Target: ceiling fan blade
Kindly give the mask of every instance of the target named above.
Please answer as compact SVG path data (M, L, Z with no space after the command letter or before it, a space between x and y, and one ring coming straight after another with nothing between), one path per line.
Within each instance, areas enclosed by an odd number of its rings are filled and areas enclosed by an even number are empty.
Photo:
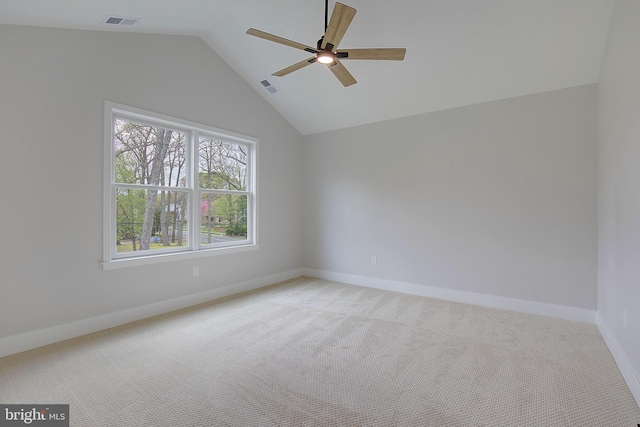
M318 49L293 41L259 30L253 28L249 28L246 33L247 34L267 40L309 52L312 53L317 53Z
M348 28L356 13L356 9L350 7L338 2L336 2L321 45L321 48L326 50L329 43L329 50L333 51L338 45L342 39Z
M352 60L404 60L406 49L404 48L371 48L367 49L351 49L336 51L336 56L343 60L347 59Z
M274 73L271 75L281 77L291 73L302 68L315 62L316 62L316 57L312 57L304 60L285 68Z
M329 70L339 79L343 86L347 87L358 82L355 79L343 65L342 65L337 59L333 65L328 65Z

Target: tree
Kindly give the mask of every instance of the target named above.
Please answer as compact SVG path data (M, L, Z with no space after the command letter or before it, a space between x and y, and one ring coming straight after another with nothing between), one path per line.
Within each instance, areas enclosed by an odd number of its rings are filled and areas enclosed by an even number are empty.
M115 149L116 183L146 186L160 186L170 188L172 184L179 187L185 162L185 135L178 131L122 119L115 119ZM135 229L136 233L131 233L134 250L136 250L136 238L139 234L140 250L149 250L151 236L160 229L164 244L168 246L168 235L169 214L173 195L174 211L177 205L176 194L161 189L159 197L157 188L131 189L127 192L117 192L117 203L123 207L118 210L117 229ZM139 230L132 226L130 209L126 209L127 214L125 214L126 197L139 196L144 192L142 217L136 217L135 222Z
M185 186L186 150L187 138L184 132L124 119L115 119L115 147L116 183L123 183L122 191L117 190L117 235L132 239L134 250L138 249L136 241L139 237L139 250L149 250L152 236L159 233L164 246L183 245L183 232L187 216L188 193L177 189ZM242 144L229 142L209 137L200 137L198 144L199 176L201 192L201 224L207 225L207 242L211 244L214 224L222 218L226 228L244 225L246 230L246 195L233 193L247 191L247 147Z
M161 181L162 187L166 184L165 179L170 185L175 182L175 187L181 186L184 182L183 171L186 159L185 135L176 132L170 142L162 172ZM174 192L162 190L160 197L161 232L163 245L168 247L171 242L175 242L177 221L178 223L177 206L177 197L180 192ZM169 231L170 225L172 225L171 237ZM173 212L170 211L173 207Z
M132 243L134 252L137 248L136 240L140 232L143 219L144 205L145 194L143 190L137 190L126 188L117 190L117 219L118 223L116 240L118 245L121 239L130 239Z
M203 192L203 199L207 204L207 212L201 215L201 222L207 225L207 244L212 242L212 228L215 218L224 218L227 226L233 226L237 221L237 213L233 205L237 206L235 200L239 197L247 197L235 195L226 191L245 191L247 184L247 154L245 145L227 142L213 138L201 137L199 143L199 173L200 185L202 189L212 190ZM225 190L225 194L213 190Z
M136 243L136 239L139 234L143 218L142 214L144 210L144 190L124 189L118 189L116 194L117 200L116 207L117 229L116 242L119 246L121 239L130 239L132 243L134 251L137 250ZM132 156L125 156L122 151L120 155L116 155L115 160L115 174L117 182L132 182L136 180L136 173L140 171L136 166L136 162Z
M150 175L148 177L147 184L158 186L160 184L160 180L164 165L164 160L167 153L171 136L173 131L161 128L157 128L157 134L154 142L153 149L154 154L152 158ZM148 250L150 246L150 240L157 201L158 191L154 189L148 189L147 193L142 230L140 240L140 250Z
M175 208L174 214L176 217L176 224L177 230L176 243L179 247L183 245L184 224L186 223L187 208L187 204L186 195L181 192L176 193Z

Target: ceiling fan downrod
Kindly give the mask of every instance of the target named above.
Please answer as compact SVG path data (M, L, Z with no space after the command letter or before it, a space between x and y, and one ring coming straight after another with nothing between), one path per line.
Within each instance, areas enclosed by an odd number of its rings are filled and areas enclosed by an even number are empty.
M324 34L326 34L326 31L328 27L328 0L325 0L325 4L324 25L324 29L323 36L318 40L317 45L317 49L319 50L323 50L321 46L323 42L324 38Z
M328 27L328 0L325 0L325 10L324 27L324 32L325 34Z

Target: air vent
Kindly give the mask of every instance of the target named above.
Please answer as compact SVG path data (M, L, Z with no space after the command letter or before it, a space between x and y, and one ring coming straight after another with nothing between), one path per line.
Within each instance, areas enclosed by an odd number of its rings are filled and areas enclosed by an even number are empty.
M115 16L107 16L103 22L103 23L107 24L118 25L127 25L129 26L137 24L140 20L140 18L121 17Z
M272 94L277 92L277 90L273 87L269 81L265 79L265 80L260 81L260 84L268 90Z

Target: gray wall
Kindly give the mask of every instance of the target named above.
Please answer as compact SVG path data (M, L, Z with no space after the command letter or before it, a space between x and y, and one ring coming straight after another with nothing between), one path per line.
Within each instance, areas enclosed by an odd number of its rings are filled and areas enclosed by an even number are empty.
M640 57L638 53L640 34L638 22L640 15L640 2L634 0L624 1L618 0L614 11L602 70L598 86L599 126L599 228L598 314L623 352L634 373L636 399L640 402L640 80ZM627 327L623 327L626 309Z
M449 110L303 137L198 38L47 29L0 25L0 146L0 194L4 242L1 251L0 338L181 297L302 267L588 309L596 308L596 86L591 85ZM259 181L260 199L259 222L261 247L258 251L103 272L101 268L103 109L105 99L260 138ZM200 265L200 277L192 278L192 266ZM637 311L630 311L630 321L638 321ZM378 265L370 265L371 256L377 256ZM616 297L618 307L628 294Z
M0 25L0 212L2 236L0 263L0 338L190 295L301 267L300 181L301 135L199 38L65 30ZM259 250L149 266L102 271L102 243L103 112L105 99L259 138ZM200 266L200 277L192 277L192 266Z
M303 137L303 204L304 265L313 269L595 310L596 306L597 225L596 208L597 175L596 85L578 87L426 114ZM371 265L371 256L377 256L377 265Z

